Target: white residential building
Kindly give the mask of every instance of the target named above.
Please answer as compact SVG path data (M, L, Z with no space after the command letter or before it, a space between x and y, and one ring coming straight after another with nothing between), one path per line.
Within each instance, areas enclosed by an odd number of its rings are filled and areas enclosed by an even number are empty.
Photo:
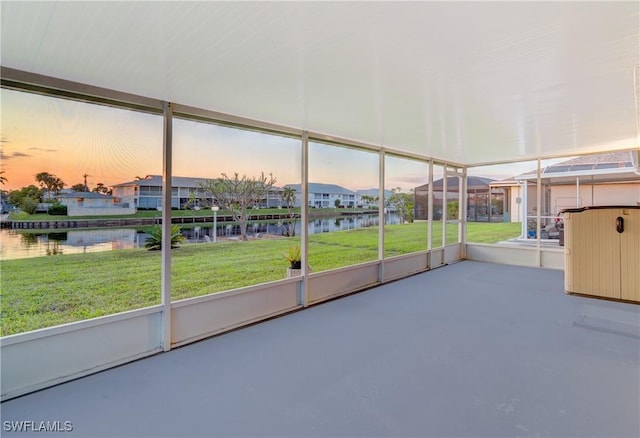
M110 195L106 195L93 192L74 192L60 195L57 197L61 204L67 206L67 216L91 216L114 215L124 215L135 214L136 210L135 206L127 202L123 202L118 198Z

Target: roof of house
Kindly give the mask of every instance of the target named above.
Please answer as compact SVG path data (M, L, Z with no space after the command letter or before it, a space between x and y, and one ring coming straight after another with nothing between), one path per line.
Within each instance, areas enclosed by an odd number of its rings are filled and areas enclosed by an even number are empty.
M620 151L598 154L593 154L577 157L544 167L540 176L555 183L561 184L570 181L575 181L575 177L585 175L601 182L606 181L615 181L636 180L639 178L634 173L633 151ZM527 172L503 179L499 181L495 181L492 185L497 186L508 186L518 184L525 179L531 182L536 179L537 171L532 170Z
M599 154L586 155L571 159L548 167L571 165L593 164L594 165L606 163L612 163L619 164L619 167L626 167L625 163L631 163L631 151L617 151L615 152L611 152Z
M356 194L356 192L335 184L315 183L310 182L308 185L308 193L317 193L340 194ZM302 190L300 188L301 184L287 184L283 188L290 187L299 192Z
M490 178L485 177L473 176L467 176L467 189L482 188L488 188L490 183L495 180ZM451 191L456 191L458 187L457 177L449 176L451 177L447 177L447 186L453 190ZM443 189L443 177L433 182L434 189ZM416 191L421 191L428 190L429 184L425 184L415 188Z
M113 187L119 187L135 185L140 186L162 186L162 175L149 175L143 179L138 179L123 183L113 185ZM197 188L200 182L211 181L211 178L196 178L190 177L172 176L172 187L184 187Z
M368 189L364 189L358 190L355 192L360 195L371 196L375 197L379 196L379 189L377 188L372 188ZM384 189L384 196L387 197L391 196L393 193L392 191Z
M72 192L58 195L58 198L83 198L104 199L113 199L113 196L99 193L95 192Z
M603 169L612 169L632 167L631 151L623 151L621 152L612 152L600 154L582 156L545 167L542 172L544 174L581 171Z
M200 183L215 180L212 178L190 177L172 176L172 187L200 188ZM149 175L143 179L138 179L123 183L113 185L113 187L138 186L145 186L162 187L162 175ZM278 188L274 186L273 190L278 190Z

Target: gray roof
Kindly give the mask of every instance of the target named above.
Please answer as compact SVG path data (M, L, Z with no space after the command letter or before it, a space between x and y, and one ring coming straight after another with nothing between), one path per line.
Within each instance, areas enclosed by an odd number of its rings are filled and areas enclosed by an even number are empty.
M216 180L213 178L196 178L190 177L172 176L172 187L176 187L199 188L199 183L203 182ZM148 175L146 178L113 185L113 187L119 187L136 185L139 186L147 186L162 187L162 176L158 175ZM273 190L279 190L278 187L273 187Z
M626 162L631 163L631 151L619 151L617 152L613 152L582 156L559 163L548 167L572 165L593 164L593 165L605 163L612 163L619 164L622 168Z
M162 175L148 175L146 178L113 185L113 187L129 186L133 185L142 186L153 186L162 187ZM214 180L211 178L198 178L174 176L172 178L172 187L182 187L197 188L200 181L201 182Z
M555 174L559 174L567 172L586 171L592 170L607 169L629 168L633 167L633 163L630 151L618 151L599 154L594 154L582 156L544 167L542 170L542 175ZM504 179L508 181L527 176L536 175L536 169L523 173L511 178Z
M61 198L84 198L105 199L113 199L113 196L99 193L95 192L73 192L71 193L61 194L56 197Z
M602 169L613 169L633 167L630 151L624 151L622 152L614 152L592 155L582 156L559 163L545 167L542 173L544 174L568 172L583 171Z
M350 190L338 185L333 184L317 183L308 183L308 193L317 193L340 194L356 194L356 192ZM283 188L289 187L293 188L297 192L301 192L301 184L287 184Z
M355 191L360 195L371 196L375 197L379 196L379 189L377 188L372 188L368 189L363 189ZM387 197L392 196L393 192L389 190L384 190L384 196Z
M467 188L488 188L490 183L496 180L489 178L485 177L473 176L467 176ZM454 191L457 190L457 177L447 177L447 186L450 187L455 186L455 189L451 189ZM441 179L434 181L433 184L434 189L443 189L443 179ZM415 188L416 191L421 191L428 190L429 184L425 184Z

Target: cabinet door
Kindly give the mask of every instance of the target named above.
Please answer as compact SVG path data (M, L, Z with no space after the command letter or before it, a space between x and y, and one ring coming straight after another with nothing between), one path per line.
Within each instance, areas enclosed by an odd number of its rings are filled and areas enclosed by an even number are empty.
M621 298L627 300L640 301L640 209L621 209L621 216L624 221L624 232L620 234L621 244L620 252L621 260Z
M571 246L566 248L567 252L567 262L573 266L566 274L572 277L567 280L568 292L600 296L621 299L621 289L620 236L616 229L616 219L623 211L616 209L594 209L576 213L571 213L567 230L571 235L568 242Z

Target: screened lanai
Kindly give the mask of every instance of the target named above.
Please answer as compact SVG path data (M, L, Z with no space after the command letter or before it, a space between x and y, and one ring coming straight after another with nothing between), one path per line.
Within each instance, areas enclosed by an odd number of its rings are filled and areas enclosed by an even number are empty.
M537 172L533 170L509 178L490 182L491 189L503 191L509 200L507 208L516 213L515 218L527 217L527 224L522 229L521 238L526 239L535 238L537 220L541 221L541 238L546 239L558 239L559 230L562 226L561 212L566 208L586 207L604 205L640 205L640 180L637 173L638 151L626 151L590 154L557 162L544 166L540 171L541 214L537 216Z
M253 435L383 435L454 436L539 434L637 436L638 305L563 295L564 248L543 245L545 169L560 162L601 153L630 155L626 184L637 185L640 94L639 7L631 2L1 2L2 201L16 208L2 218L1 273L2 304L1 373L3 420L70 423L78 436L121 433L107 424L129 424L122 435L145 436L126 411L167 426L150 430L153 436ZM207 181L234 179L260 180L245 217L232 216L233 203L219 203ZM531 197L501 187L469 197L472 177L483 176L488 186L536 169L526 184L538 188ZM55 215L60 199L81 202L80 189L112 203L93 216ZM155 207L126 216L117 209L140 201L139 185L152 174ZM532 216L536 222L532 246L500 246L501 241L519 236ZM217 428L180 429L184 421L198 422L206 413L223 417ZM170 399L178 393L169 411L139 408L148 400ZM162 208L183 192L172 181L192 181L178 208ZM150 231L158 236L160 251L143 248ZM212 204L191 206L189 190L199 193ZM398 216L402 208L423 213L411 221ZM263 209L267 194L277 194L276 209ZM101 396L114 409L92 411ZM599 170L581 169L587 179L598 180ZM606 386L593 363L610 373ZM457 396L466 400L459 415L454 415ZM310 192L310 183L337 191ZM611 414L608 419L589 414L600 408ZM425 373L434 378L428 386L418 384ZM523 200L535 210L517 212ZM33 203L48 214L27 212ZM112 189L130 187L125 197ZM177 233L188 241L171 242ZM460 382L458 390L442 382ZM409 410L397 407L411 399Z
M467 176L466 185L467 220L475 222L490 222L508 220L508 216L504 216L504 191L500 188L494 188L489 185L494 179L475 176ZM460 182L456 177L448 177L445 185L444 179L434 181L432 190L435 194L436 203L433 218L438 219L442 217L442 212L444 195L445 191L454 209L458 202L458 194ZM429 188L428 184L415 188L416 206L416 219L428 219L427 203Z

